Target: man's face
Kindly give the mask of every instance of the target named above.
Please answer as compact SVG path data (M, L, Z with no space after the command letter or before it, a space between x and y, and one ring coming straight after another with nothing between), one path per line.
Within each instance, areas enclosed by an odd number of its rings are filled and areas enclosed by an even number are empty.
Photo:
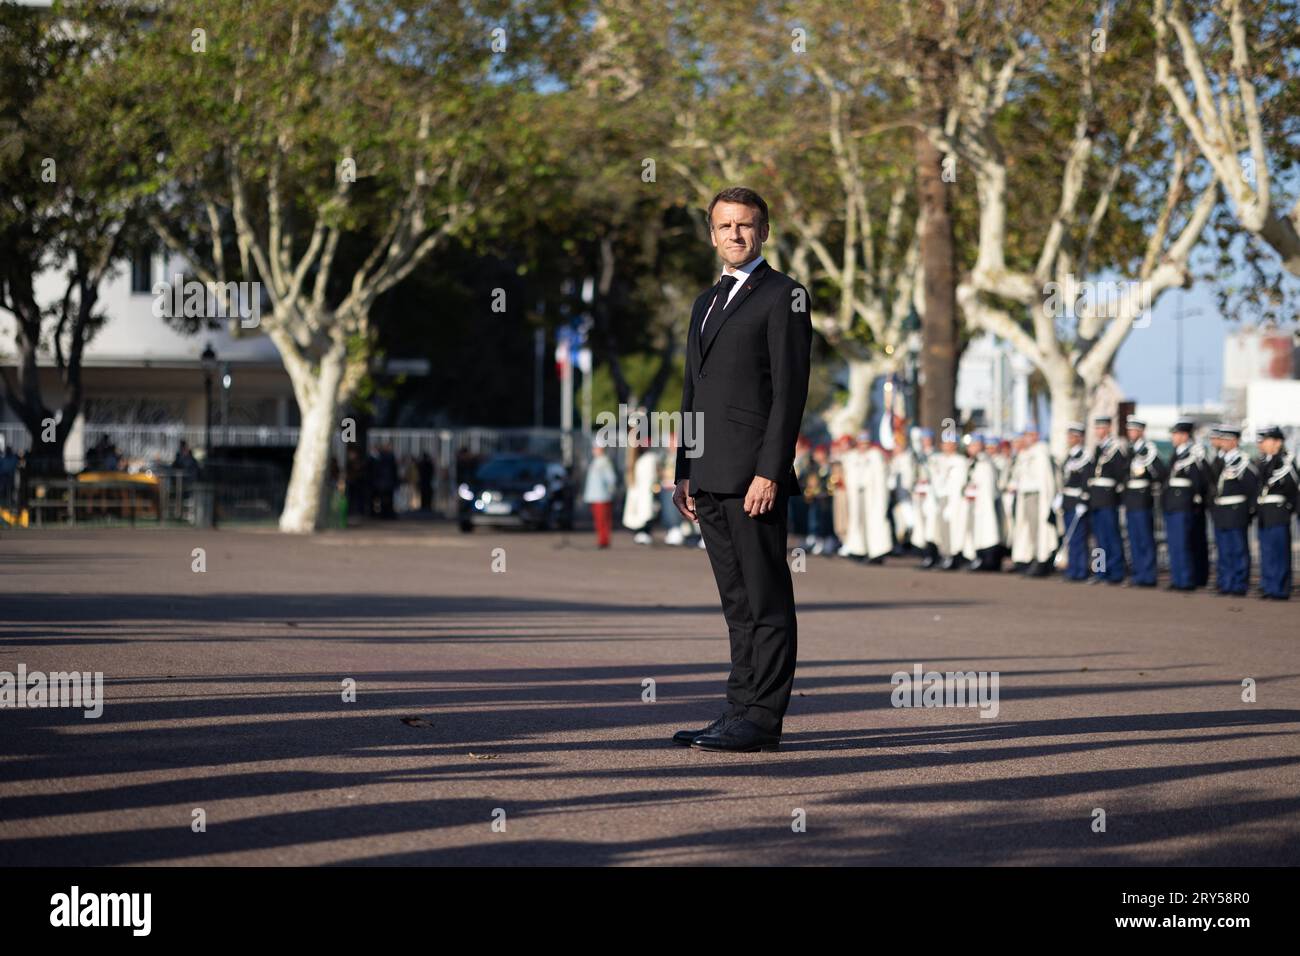
M1098 424L1094 426L1094 436L1097 442L1101 443L1110 437L1110 425Z
M1261 438L1258 442L1259 448L1264 454L1272 456L1278 454L1282 445L1282 441L1275 438Z
M1127 436L1130 443L1135 443L1142 439L1144 435L1144 430L1136 427L1129 427L1127 430Z
M942 450L945 453L950 455L955 453L957 449L957 444L955 441L947 440L943 440L941 444Z
M1072 431L1067 431L1067 445L1072 448L1080 445L1083 441L1083 435L1078 432Z
M1187 432L1177 431L1171 432L1171 442L1176 447L1180 447L1188 443L1190 437Z
M760 223L759 209L738 203L722 201L713 206L710 239L724 263L733 269L753 259L760 254L762 245L768 238L769 230L766 223Z

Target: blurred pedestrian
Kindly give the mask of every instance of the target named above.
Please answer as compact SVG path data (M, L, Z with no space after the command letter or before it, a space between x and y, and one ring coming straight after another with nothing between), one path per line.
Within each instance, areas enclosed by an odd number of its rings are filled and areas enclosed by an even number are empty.
M181 472L184 480L189 481L197 480L200 471L199 466L187 441L181 440L176 454L171 464L172 468Z
M383 442L374 458L373 487L378 504L380 518L391 519L396 517L394 509L394 497L398 486L399 476L398 464L391 443Z
M613 499L617 485L617 475L603 445L597 442L592 448L592 456L587 468L583 499L590 507L597 540L598 548L609 548L611 540Z
M655 498L654 491L659 467L658 456L647 440L636 451L630 474L630 479L626 494L622 521L623 525L634 532L634 541L638 544L648 545L652 543L650 528L654 519Z
M690 531L691 526L673 504L673 496L675 491L676 451L678 443L677 437L674 433L669 440L669 444L662 458L657 486L661 520L665 529L665 544L680 546L684 544L686 536Z
M6 447L0 455L0 506L10 506L14 504L19 460L12 447Z
M829 448L825 443L813 447L811 464L806 473L803 485L803 493L808 509L808 533L805 543L814 555L833 554L838 544L834 542L831 488L832 479Z
M422 451L418 459L417 466L418 473L417 477L419 502L419 510L423 513L432 512L434 463L428 451Z
M370 500L367 484L368 461L359 448L354 445L349 445L346 454L344 473L349 515L368 515L370 511Z

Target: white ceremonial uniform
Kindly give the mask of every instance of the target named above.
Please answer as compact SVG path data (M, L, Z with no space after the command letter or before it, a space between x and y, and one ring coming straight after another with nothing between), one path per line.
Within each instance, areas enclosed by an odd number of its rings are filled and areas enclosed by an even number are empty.
M967 509L964 496L971 465L970 459L965 454L953 454L947 467L944 484L942 520L946 536L947 550L941 550L945 557L960 555L964 547Z
M971 463L961 497L955 510L958 516L956 527L960 530L961 554L973 562L977 557L977 552L1000 545L1002 539L1001 532L1000 506L996 468L986 454L982 453Z
M910 543L919 550L924 550L930 541L926 534L931 522L931 514L936 500L931 491L930 480L931 463L934 456L921 453L916 456L910 493L913 515Z
M866 534L866 552L868 558L872 559L888 555L894 547L889 522L889 484L888 465L882 450L874 446L867 449L864 458L864 467Z
M894 533L899 543L910 543L914 537L914 528L917 521L915 504L912 495L917 469L916 455L911 448L904 448L896 451L888 463Z
M1050 507L1058 492L1057 470L1052 460L1048 446L1040 441L1022 450L1016 459L1015 474L1015 506L1011 547L1011 560L1018 565L1048 561L1058 547L1059 536L1055 521L1049 521Z
M855 557L865 557L867 552L866 527L866 473L864 453L854 447L846 450L841 457L842 478L847 501L846 530L842 553Z

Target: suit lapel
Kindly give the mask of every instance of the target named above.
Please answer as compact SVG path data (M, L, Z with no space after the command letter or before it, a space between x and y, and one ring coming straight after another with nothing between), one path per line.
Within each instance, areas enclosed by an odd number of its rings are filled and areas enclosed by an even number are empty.
M706 357L723 324L738 311L744 301L770 270L765 260L755 269L730 301L720 310L716 308L704 328L701 345L701 359Z
M700 345L701 337L701 331L700 326L709 306L717 292L716 283L692 315L688 333L688 351L693 350L695 356L702 359L703 353Z

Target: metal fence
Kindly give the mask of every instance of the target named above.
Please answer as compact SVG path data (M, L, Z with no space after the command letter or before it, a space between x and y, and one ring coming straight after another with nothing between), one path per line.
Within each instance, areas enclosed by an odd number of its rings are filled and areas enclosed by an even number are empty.
M368 452L390 443L399 463L428 454L433 464L432 511L444 517L455 517L460 472L466 465L496 453L527 453L569 463L575 486L579 488L590 456L590 443L579 433L553 428L496 428L472 427L440 429L370 429L366 434ZM87 447L105 438L119 450L128 470L150 470L166 483L180 480L170 466L182 440L198 452L205 447L206 433L204 426L92 424L84 427ZM265 466L246 465L246 473L238 473L238 464L221 462L216 478L218 511L247 517L274 516L282 509L287 475L269 476ZM284 426L213 426L210 438L214 449L295 448L300 428ZM0 429L5 445L21 453L30 449L30 436L22 424L3 423ZM336 431L332 450L336 461L344 467L349 446ZM68 469L75 472L85 467L84 457L67 456ZM188 502L188 495L173 491L165 500ZM175 506L168 508L169 517L179 516ZM617 466L621 456L613 454Z

